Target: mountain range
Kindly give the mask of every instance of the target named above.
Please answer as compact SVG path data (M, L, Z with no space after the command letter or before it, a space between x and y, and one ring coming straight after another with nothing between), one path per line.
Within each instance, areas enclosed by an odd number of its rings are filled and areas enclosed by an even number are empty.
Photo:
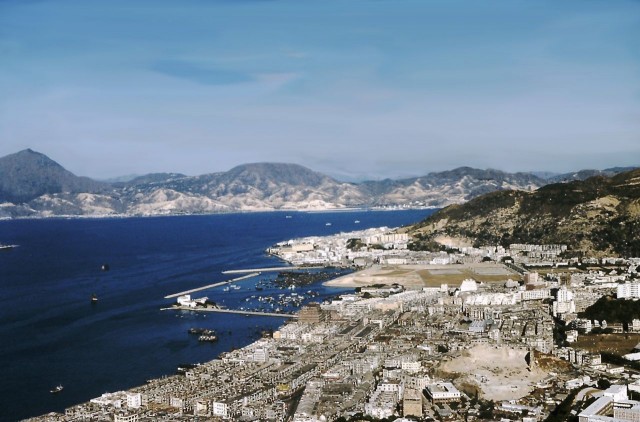
M640 168L609 176L598 175L586 179L546 185L533 192L511 190L493 192L471 200L464 204L449 206L435 213L424 221L408 229L415 240L412 249L436 249L444 245L459 247L464 246L508 245L514 243L555 244L567 244L573 255L626 256L640 256Z
M442 207L452 204L460 204L487 193L504 190L533 191L548 184L549 180L530 173L508 173L496 170L482 170L464 167L414 178L346 183L296 164L274 163L259 163L240 165L228 171L192 176L176 173L157 173L139 176L127 181L103 182L77 176L43 154L28 149L0 158L0 217L148 215L194 214L224 212L281 210L313 210L387 206L428 207ZM577 173L557 176L568 180L579 179L592 173ZM616 173L615 168L602 171Z

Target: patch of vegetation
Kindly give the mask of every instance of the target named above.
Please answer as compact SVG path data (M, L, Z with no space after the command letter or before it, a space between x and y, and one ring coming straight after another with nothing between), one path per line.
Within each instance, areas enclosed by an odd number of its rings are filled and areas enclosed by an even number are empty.
M441 229L435 229L431 236L442 234L465 237L474 240L474 246L497 244L505 246L511 243L566 243L573 251L567 254L578 256L589 249L626 256L640 256L640 218L637 214L637 200L640 196L640 184L635 183L635 178L640 177L640 170L634 170L611 177L596 176L585 180L547 185L532 193L519 191L496 191L476 198L464 204L446 207L415 226L414 230L448 220L447 224ZM570 218L576 207L607 196L613 196L620 202L615 210L602 210L598 218L590 218L588 224L583 224ZM411 246L412 250L438 250L428 239L419 238ZM512 215L512 209L518 204L517 215ZM505 217L498 217L502 213Z
M356 238L352 238L347 241L346 245L347 249L354 251L359 251L364 245L361 240L362 239Z
M614 365L625 366L629 367L636 370L640 370L640 361L629 361L625 359L621 356L613 353L607 352L601 352L601 359L603 363L609 363Z
M629 221L627 217L621 216L611 220L608 224L604 225L593 232L592 237L595 246L600 250L613 250L621 256L640 256L640 239L637 235L640 231L640 221L636 220Z
M609 323L619 323L628 324L640 314L640 301L624 300L619 300L609 296L603 296L592 305L585 309L585 311L578 313L579 317L595 320L605 320Z
M492 419L493 417L493 413L495 409L495 405L494 401L490 400L492 401L482 401L478 404L480 404L479 413L479 417L483 419Z
M413 238L413 241L408 243L407 248L412 251L419 251L438 252L443 250L444 246L436 242L426 235L421 233L416 233Z

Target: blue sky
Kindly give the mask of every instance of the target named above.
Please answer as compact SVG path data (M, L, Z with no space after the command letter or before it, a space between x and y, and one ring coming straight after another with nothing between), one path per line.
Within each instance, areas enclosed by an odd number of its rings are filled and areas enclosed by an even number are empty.
M225 170L242 163L264 161L295 162L346 180L373 179L419 175L465 165L511 171L547 170L559 172L640 164L640 1L547 1L399 0L245 1L241 0L53 1L0 0L0 156L28 148L43 152L77 174L100 178L170 170L192 175Z

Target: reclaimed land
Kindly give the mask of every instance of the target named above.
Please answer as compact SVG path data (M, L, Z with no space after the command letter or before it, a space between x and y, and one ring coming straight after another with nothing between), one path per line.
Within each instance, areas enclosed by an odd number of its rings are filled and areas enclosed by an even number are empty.
M503 265L494 263L478 263L474 264L434 265L378 265L323 283L327 286L340 287L362 287L375 284L385 284L390 285L396 283L408 289L420 289L424 287L440 287L443 283L452 286L458 285L464 280L470 278L482 283L497 284L503 283L509 279L516 280L521 280L521 276Z

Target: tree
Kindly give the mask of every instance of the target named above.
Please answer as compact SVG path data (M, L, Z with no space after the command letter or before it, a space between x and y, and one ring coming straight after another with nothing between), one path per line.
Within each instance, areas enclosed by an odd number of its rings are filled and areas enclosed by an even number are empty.
M604 390L608 389L611 385L611 382L608 380L603 378L598 380L597 383L598 388Z

